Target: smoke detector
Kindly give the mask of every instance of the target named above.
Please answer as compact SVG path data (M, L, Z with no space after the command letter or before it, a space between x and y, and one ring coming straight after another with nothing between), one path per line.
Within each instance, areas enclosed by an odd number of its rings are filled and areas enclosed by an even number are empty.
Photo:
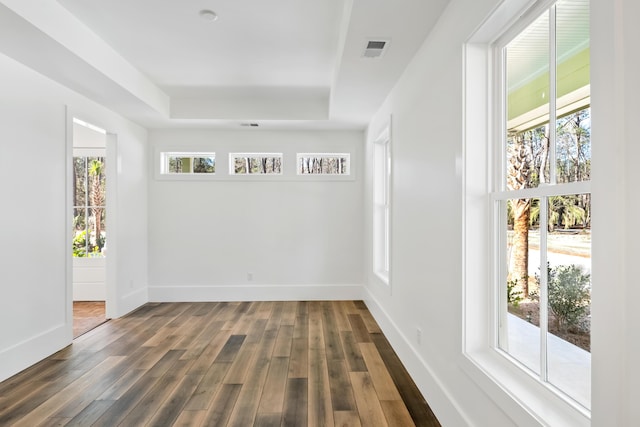
M365 48L363 53L363 57L368 58L377 58L382 56L388 47L389 41L388 39L370 39L372 40L367 40Z

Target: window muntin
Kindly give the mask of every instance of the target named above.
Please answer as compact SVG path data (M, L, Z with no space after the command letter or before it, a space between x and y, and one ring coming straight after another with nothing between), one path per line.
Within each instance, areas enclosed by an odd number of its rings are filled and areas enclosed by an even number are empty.
M499 133L503 135L499 149L503 168L497 177L492 195L496 217L496 283L499 289L497 346L530 370L542 381L561 391L585 407L590 408L589 308L590 304L590 162L589 31L589 0L559 0L517 36L503 44L501 74L495 81L503 81L504 120Z
M350 153L297 153L297 175L350 175Z
M73 232L72 249L74 257L102 257L106 241L106 170L104 157L80 156L73 156Z
M283 164L283 153L229 153L229 175L281 175Z
M215 174L215 153L209 152L161 152L161 173L169 175L182 175L205 174Z

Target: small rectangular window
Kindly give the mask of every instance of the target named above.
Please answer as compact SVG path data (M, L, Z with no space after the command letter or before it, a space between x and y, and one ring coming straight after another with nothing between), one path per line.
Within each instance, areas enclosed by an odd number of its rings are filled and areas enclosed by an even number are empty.
M232 175L282 175L283 153L229 153L229 173Z
M208 153L198 152L161 152L161 174L177 174L181 175L188 174L215 174L215 153L207 152Z
M297 175L350 175L350 153L297 153Z

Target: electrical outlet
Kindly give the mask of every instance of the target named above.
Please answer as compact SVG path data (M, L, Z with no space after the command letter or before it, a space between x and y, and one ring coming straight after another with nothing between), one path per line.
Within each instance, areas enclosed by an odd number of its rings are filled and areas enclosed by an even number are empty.
M253 279L253 274L252 272L248 272L247 275L247 279L248 281L252 281Z
M416 340L418 345L421 345L422 339L422 332L420 328L416 328Z

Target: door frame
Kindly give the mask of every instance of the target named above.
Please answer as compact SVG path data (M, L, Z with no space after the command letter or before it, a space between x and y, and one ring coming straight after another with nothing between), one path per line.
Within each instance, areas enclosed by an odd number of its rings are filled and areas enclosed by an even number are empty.
M117 135L107 131L106 138L106 168L107 180L105 205L107 211L106 228L109 235L108 252L105 258L105 283L106 293L105 304L106 318L113 318L117 312L116 259L117 250L116 231L117 223L116 219L117 183ZM90 118L86 118L66 105L65 123L66 133L66 188L65 239L66 269L65 316L67 332L70 343L73 339L73 258L71 249L73 242L73 147L73 119L77 118L100 127L100 122Z

